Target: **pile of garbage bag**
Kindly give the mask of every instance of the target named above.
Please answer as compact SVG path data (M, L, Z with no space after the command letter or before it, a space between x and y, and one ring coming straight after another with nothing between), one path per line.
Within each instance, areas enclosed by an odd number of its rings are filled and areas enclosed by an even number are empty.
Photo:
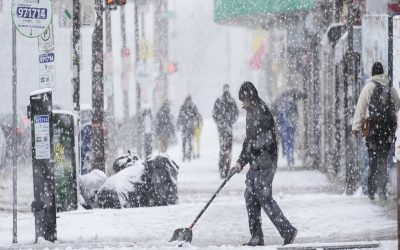
M80 203L85 209L96 208L122 208L137 207L160 206L170 205L178 203L177 178L179 167L168 155L164 154L155 155L147 158L145 161L140 160L138 156L129 151L128 153L117 158L114 162L112 167L113 173L111 176L107 177L105 173L96 169L79 177Z

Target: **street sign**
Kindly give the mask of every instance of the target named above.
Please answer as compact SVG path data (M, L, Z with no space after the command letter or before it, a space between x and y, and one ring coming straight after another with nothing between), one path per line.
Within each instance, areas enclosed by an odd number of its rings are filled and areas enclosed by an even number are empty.
M95 1L93 0L85 0L81 1L81 23L82 27L94 27L95 21Z
M55 86L56 75L55 74L55 61L54 63L55 58L54 53L44 53L39 55L39 84L40 88L54 88Z
M53 51L54 49L54 39L53 24L51 23L44 33L38 37L38 47L40 52L44 52Z
M51 0L13 0L12 4L11 13L14 25L19 32L23 35L29 38L39 37L49 26L52 21L52 16L53 16Z
M72 24L73 6L73 1L71 0L67 1L60 1L59 4L59 27L62 28L72 28Z

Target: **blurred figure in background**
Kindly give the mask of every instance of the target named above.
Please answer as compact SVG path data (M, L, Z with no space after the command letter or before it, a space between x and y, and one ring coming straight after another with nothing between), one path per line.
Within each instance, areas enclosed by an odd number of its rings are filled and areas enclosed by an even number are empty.
M173 118L170 111L169 105L169 101L165 101L160 108L156 115L155 134L159 144L159 148L161 152L165 153L175 133L173 122Z
M194 131L194 125L196 120L199 116L198 110L195 104L194 104L190 95L188 95L183 104L180 108L178 120L177 125L178 130L182 129L182 143L183 161L187 160L191 161L192 149L192 142Z
M144 132L144 149L145 157L147 157L151 155L152 153L152 116L151 111L149 108L145 108L143 111L142 118L143 116Z
M298 120L298 110L297 103L298 101L306 98L306 94L296 89L289 89L277 97L275 101L272 105L272 111L275 117L279 128L280 136L282 144L282 148L284 157L286 157L289 167L294 165L295 134L297 126Z
M202 116L199 114L197 119L195 121L194 133L193 150L193 158L199 158L200 154L200 141L202 129L203 123Z
M216 123L218 129L219 135L220 152L219 153L219 168L220 176L223 180L228 174L230 169L232 149L232 141L233 137L232 132L232 125L236 122L238 115L238 109L234 99L231 96L229 92L229 85L224 83L223 90L223 95L216 100L213 110L212 114L213 118Z

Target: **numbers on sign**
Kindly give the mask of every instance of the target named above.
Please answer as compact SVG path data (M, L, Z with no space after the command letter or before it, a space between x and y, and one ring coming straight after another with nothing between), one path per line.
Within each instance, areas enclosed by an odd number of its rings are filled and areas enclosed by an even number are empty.
M47 19L47 9L43 8L38 8L22 7L18 7L17 10L17 16L21 18L34 19Z
M22 17L23 15L23 8L17 8L17 13L18 17Z
M47 17L47 10L45 9L40 9L40 18L42 19L46 19Z

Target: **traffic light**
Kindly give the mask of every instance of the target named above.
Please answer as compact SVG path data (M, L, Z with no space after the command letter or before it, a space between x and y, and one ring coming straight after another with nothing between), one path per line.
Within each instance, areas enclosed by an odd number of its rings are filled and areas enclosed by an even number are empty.
M175 73L177 71L177 67L176 63L169 63L168 66L168 70L167 68L169 74Z
M125 5L127 1L128 0L105 0L106 7L107 6L121 5Z
M115 0L105 0L106 7L107 6L111 6L115 5Z

